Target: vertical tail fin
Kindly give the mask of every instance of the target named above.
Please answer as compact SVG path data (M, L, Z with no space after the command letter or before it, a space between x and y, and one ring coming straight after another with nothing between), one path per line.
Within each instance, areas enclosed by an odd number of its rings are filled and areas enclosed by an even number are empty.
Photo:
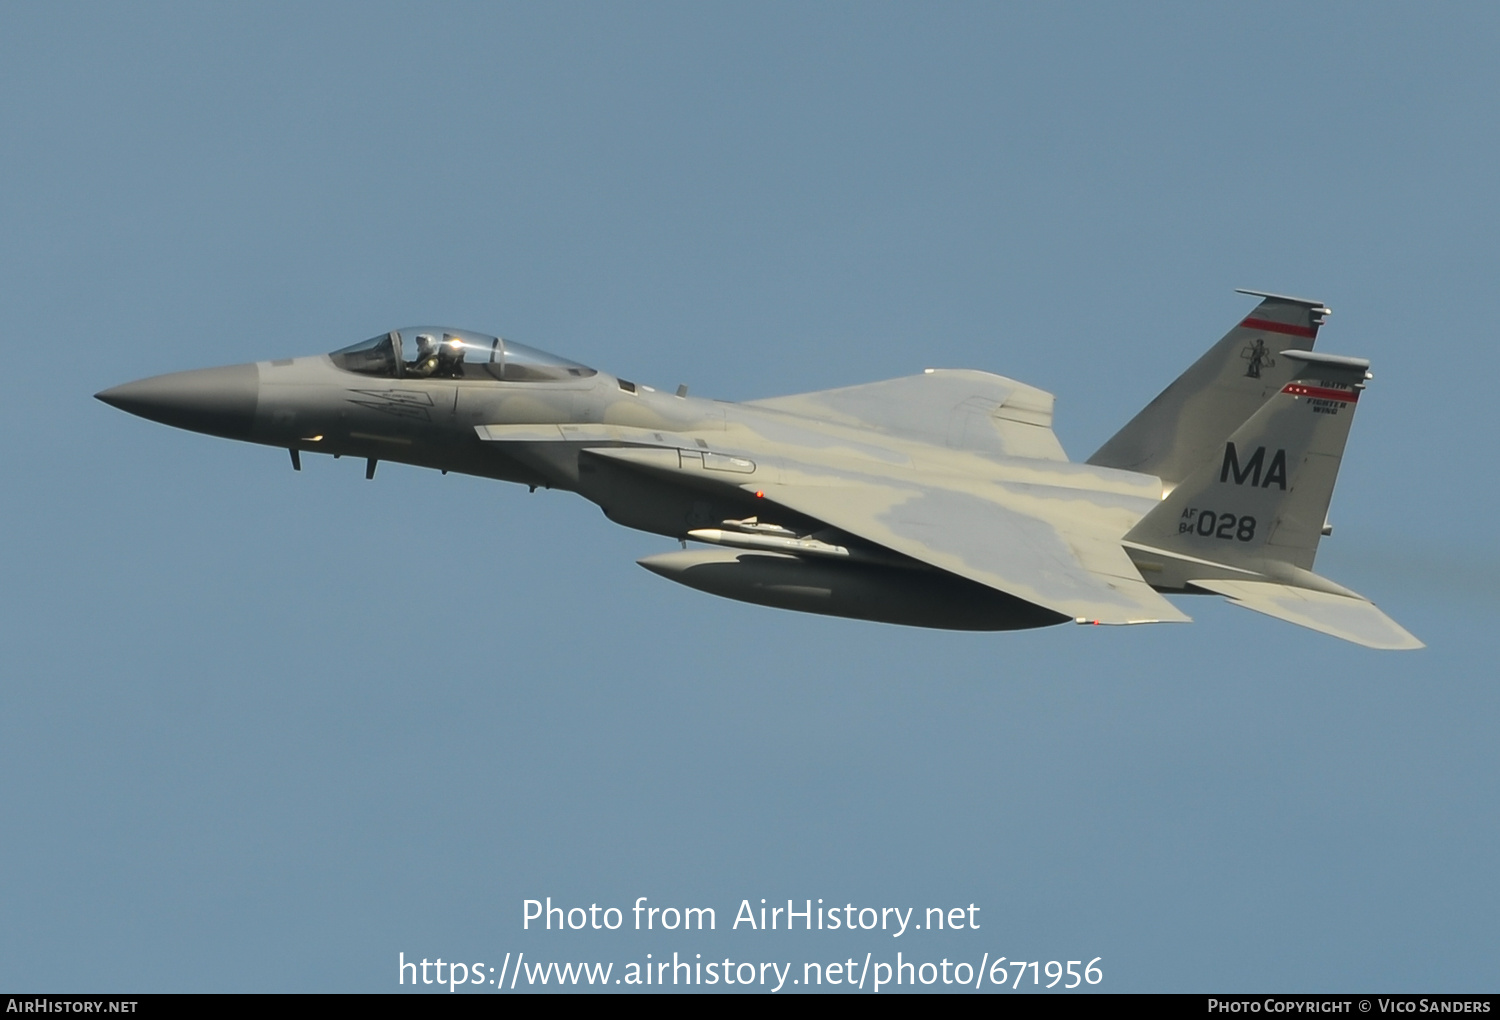
M1206 591L1225 595L1234 604L1375 649L1415 649L1423 644L1361 596L1311 572L1356 405L1369 375L1367 360L1298 351L1282 351L1278 357L1294 367L1291 378L1210 454L1125 536L1124 545L1135 563L1159 590Z
M1278 353L1287 347L1312 349L1320 326L1331 312L1319 301L1241 290L1264 300L1091 457L1087 463L1157 475L1168 489L1178 484L1291 379L1300 366Z
M1308 570L1312 567L1354 412L1369 373L1367 360L1287 350L1278 356L1298 369L1260 409L1230 435L1127 534L1126 540L1195 560L1275 574L1277 564Z

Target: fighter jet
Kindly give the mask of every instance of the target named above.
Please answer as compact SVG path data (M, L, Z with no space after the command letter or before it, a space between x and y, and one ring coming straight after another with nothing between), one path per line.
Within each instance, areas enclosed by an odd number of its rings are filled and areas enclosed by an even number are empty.
M383 460L579 493L619 524L681 541L681 547L637 561L655 574L704 592L765 606L887 623L961 630L1007 630L1059 624L1146 624L1190 620L1160 593L1221 595L1237 605L1372 648L1409 649L1423 645L1366 599L1312 571L1350 424L1370 376L1368 360L1312 351L1329 310L1319 301L1245 290L1260 303L1085 462L1070 462L1052 429L1054 397L1040 389L985 371L939 369L872 384L736 403L660 391L493 335L442 327L401 328L326 354L175 373L128 383L96 394L100 400L141 417L201 433L288 449L295 469L306 452L364 459L369 479Z

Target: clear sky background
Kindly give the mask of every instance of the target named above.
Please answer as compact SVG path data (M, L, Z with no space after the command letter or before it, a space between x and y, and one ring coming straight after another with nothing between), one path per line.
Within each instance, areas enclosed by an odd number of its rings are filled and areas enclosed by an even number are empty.
M7 340L0 424L0 986L12 990L394 990L399 957L635 960L675 952L744 959L1102 958L1106 990L1496 990L1500 980L1496 414L1491 382L1500 244L1500 10L1492 5L749 5L9 4L0 7L0 324ZM1207 599L1181 600L1194 625L957 635L806 616L719 600L651 576L632 561L674 544L614 526L582 498L387 464L367 483L360 463L235 444L134 419L91 399L100 388L167 371L323 352L414 321L489 331L660 387L740 400L877 380L936 366L993 370L1057 393L1057 433L1075 460L1090 453L1253 305L1234 286L1301 294L1334 307L1319 349L1371 358L1376 376L1356 420L1317 569L1369 596L1430 646L1419 653L1376 653ZM979 905L980 932L805 935L725 930L742 898L869 906ZM715 906L720 929L710 935L522 932L521 900L549 896L561 904Z

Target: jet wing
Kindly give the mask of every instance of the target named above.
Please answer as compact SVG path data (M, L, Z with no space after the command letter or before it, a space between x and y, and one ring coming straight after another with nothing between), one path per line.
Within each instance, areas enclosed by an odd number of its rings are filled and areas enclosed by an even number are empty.
M862 385L747 402L747 405L967 450L1017 457L1066 461L1066 455L1051 428L1054 397L1050 393L998 375L972 370L927 370L924 374Z
M1120 544L1121 530L1102 523L1097 493L1022 485L989 485L979 491L922 479L891 479L849 474L810 465L786 464L780 480L749 481L738 487L839 530L931 566L1021 598L1084 623L1116 624L1187 622L1191 619L1146 584ZM683 477L682 451L700 454L695 444L673 433L619 426L479 426L475 431L486 441L554 442L565 439L631 444L590 449L591 454L667 478ZM724 469L731 478L736 468L730 463Z
M1053 499L1057 519L1045 518L1007 505L1005 490L982 494L939 486L890 481L829 478L830 484L766 484L759 487L765 499L927 564L1024 599L1084 623L1117 624L1187 622L1191 619L1148 586L1121 546L1118 535L1089 522L1086 507L1077 504L1072 515L1067 499Z

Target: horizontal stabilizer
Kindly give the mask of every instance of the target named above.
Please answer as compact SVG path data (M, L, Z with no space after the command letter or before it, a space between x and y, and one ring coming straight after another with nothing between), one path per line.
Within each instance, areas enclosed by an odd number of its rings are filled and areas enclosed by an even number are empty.
M1376 649L1401 650L1421 648L1425 645L1367 600L1265 581L1211 580L1192 580L1193 586L1225 596L1237 605L1345 640Z

